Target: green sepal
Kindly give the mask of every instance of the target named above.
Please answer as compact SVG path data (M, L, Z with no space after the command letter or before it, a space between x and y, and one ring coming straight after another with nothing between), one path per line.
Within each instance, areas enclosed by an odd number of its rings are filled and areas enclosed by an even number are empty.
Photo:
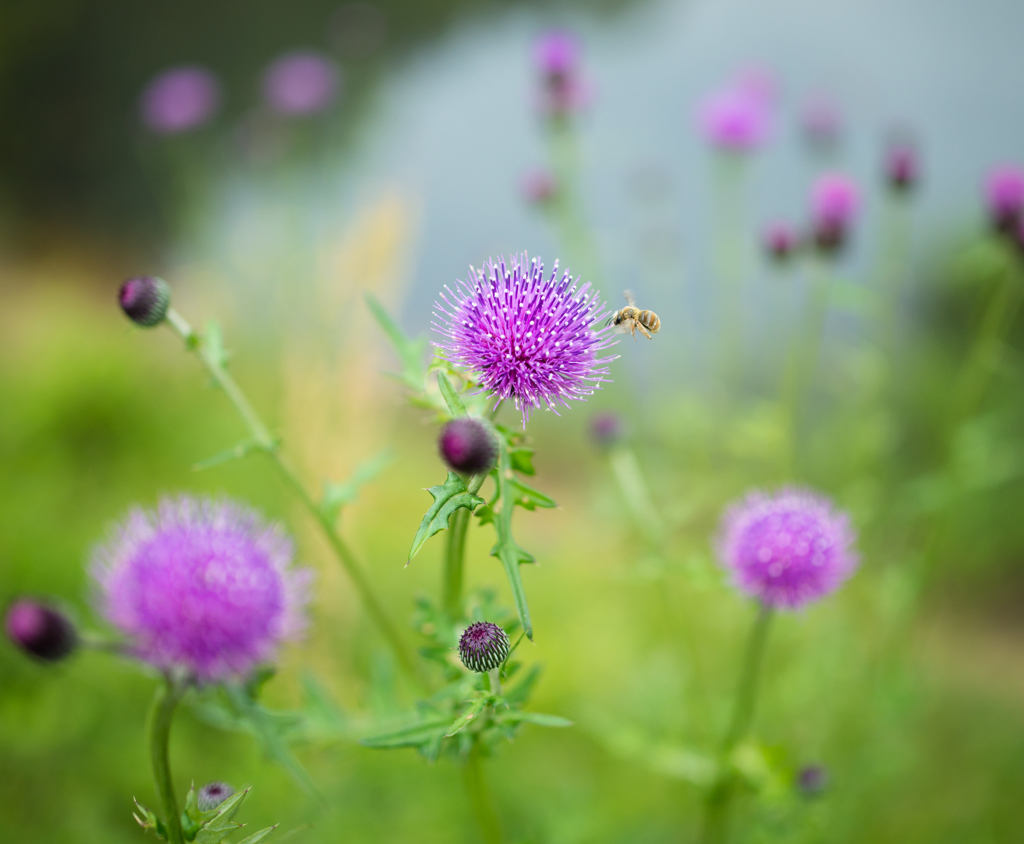
M477 698L470 702L470 704L454 722L449 727L445 734L445 737L452 737L458 733L463 729L483 711L491 700L493 696L488 696Z
M160 838L164 840L168 839L166 828L160 818L136 799L133 800L139 813L133 813L133 816L137 822L144 830L154 832Z
M340 483L325 483L318 507L321 513L332 522L336 521L342 507L355 501L361 487L375 479L395 458L391 449L385 449L357 466L351 477L347 481Z
M464 482L456 473L449 471L445 484L432 487L427 490L435 500L423 518L410 550L408 559L411 560L430 537L443 530L448 528L449 518L456 510L463 507L472 512L476 507L485 503L482 498L468 491Z
M444 371L438 371L437 378L439 389L451 413L453 418L467 417L468 413L464 404Z
M423 355L427 342L424 338L410 339L390 316L378 300L371 294L367 293L364 298L376 320L391 342L399 356L402 366L402 373L393 376L415 393L423 393L426 370L423 364Z

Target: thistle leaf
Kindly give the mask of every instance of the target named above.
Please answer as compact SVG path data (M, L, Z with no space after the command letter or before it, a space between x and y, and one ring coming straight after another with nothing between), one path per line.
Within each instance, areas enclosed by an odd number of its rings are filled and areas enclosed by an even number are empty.
M375 479L395 458L392 449L385 449L357 466L350 479L342 483L328 483L324 485L319 508L324 515L332 521L336 520L342 507L356 500L360 488Z
M573 726L573 722L560 716L541 713L508 710L497 715L496 720L506 723L531 723L536 725L557 728L564 728Z
M427 539L448 527L450 516L458 509L463 507L472 512L476 507L485 503L483 499L467 490L464 482L456 473L449 471L445 484L432 487L427 490L435 500L423 518L415 537L408 557L410 561L418 552Z
M423 393L426 373L422 360L427 341L423 338L410 339L390 316L378 300L371 294L367 293L364 298L376 320L393 345L399 356L402 366L402 372L395 377L416 393Z
M447 375L442 371L438 371L437 375L438 385L441 393L450 411L453 418L464 417L468 415L466 408Z
M274 826L261 830L237 843L239 844L259 844L262 842L278 828L278 824Z
M360 741L363 746L382 749L405 747L417 747L428 744L438 737L443 738L450 723L447 719L421 722L399 730L373 737L366 738Z
M489 697L482 697L474 699L463 713L453 722L445 733L445 737L451 737L457 734L463 729L484 710L489 701Z

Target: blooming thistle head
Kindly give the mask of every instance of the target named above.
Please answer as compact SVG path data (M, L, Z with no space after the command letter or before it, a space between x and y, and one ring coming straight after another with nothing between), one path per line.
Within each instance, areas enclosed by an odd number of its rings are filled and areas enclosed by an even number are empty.
M438 344L452 362L474 374L482 390L500 400L511 399L522 413L524 428L531 409L546 407L556 412L558 402L568 408L570 399L582 400L600 386L614 357L599 357L599 353L615 343L612 327L593 328L607 315L596 293L591 291L589 283L580 286L567 270L559 276L557 260L549 276L545 276L543 264L536 258L529 262L525 255L514 257L508 264L503 257L478 270L471 267L468 280L458 281L454 290L447 287L436 304L434 328L446 339Z
M332 60L314 52L298 52L279 57L266 70L263 81L264 98L271 109L279 114L287 116L302 116L315 114L323 111L331 105L337 95L341 80L339 69Z
M165 318L171 302L171 291L169 286L164 280L157 277L142 276L130 278L123 282L119 290L118 299L119 304L126 316L141 327L152 327L161 323Z
M201 682L214 682L247 676L258 663L271 659L282 641L302 633L311 572L292 568L293 548L291 540L278 526L265 524L253 511L231 501L185 497L163 500L155 512L135 509L113 530L110 541L93 552L92 573L99 586L100 611L127 638L129 652L162 671L181 671Z
M447 466L457 472L470 475L488 472L495 465L498 450L495 432L482 420L470 417L463 417L449 421L441 430L438 443L440 455Z
M170 69L158 75L148 84L140 98L139 107L142 121L148 129L159 134L177 134L200 127L212 118L220 104L220 87L215 76L201 67L183 66Z
M834 591L852 574L859 562L853 547L855 535L846 513L837 510L828 499L806 490L784 489L773 495L755 491L727 509L718 542L718 554L723 565L731 571L734 586L768 606L779 609L797 609Z
M737 84L712 93L703 100L697 111L698 128L709 144L723 151L734 153L750 153L764 144L770 135L772 119L770 99L746 85Z
M1001 165L992 169L987 175L984 185L984 193L987 209L993 226L999 231L1014 234L1024 219L1024 169L1014 165Z
M62 659L70 654L78 644L78 633L71 621L59 611L41 602L29 599L19 599L10 606L6 614L5 629L10 640L21 650L37 659L50 662Z
M541 110L553 116L564 116L579 111L588 105L592 92L591 87L581 73L580 68L582 51L578 39L570 31L550 30L538 37L534 45L534 63L542 77Z
M197 794L197 808L201 811L210 811L218 806L234 794L235 790L229 784L222 782L217 781L204 784Z
M787 259L801 246L801 239L799 233L790 225L784 222L774 222L766 226L762 233L762 243L765 250L771 258L781 262Z
M859 190L853 180L841 173L832 172L821 175L812 185L810 199L810 206L815 245L823 252L834 252L843 246L847 239L848 234L858 215L861 202Z
M489 622L475 622L466 629L460 638L458 646L459 655L464 665L471 670L480 673L485 673L499 667L510 653L511 645L508 635L500 625Z

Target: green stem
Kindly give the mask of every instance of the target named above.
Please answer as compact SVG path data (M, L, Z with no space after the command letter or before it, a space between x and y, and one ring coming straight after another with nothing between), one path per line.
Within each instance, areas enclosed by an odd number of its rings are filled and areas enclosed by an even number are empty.
M184 340L188 349L197 352L214 381L227 395L248 428L258 448L270 457L284 479L319 525L335 554L347 572L367 611L392 649L403 670L413 679L421 681L413 654L377 597L359 561L337 531L333 520L322 511L299 477L297 472L288 459L281 453L279 440L273 436L240 388L218 359L213 355L201 336L172 308L168 311L167 320L171 326Z
M464 558L466 539L470 516L468 509L460 508L452 515L447 533L447 541L444 562L443 607L448 616L454 621L461 620L463 613L463 602Z
M503 839L498 818L488 794L484 778L478 747L474 744L469 754L464 767L464 780L468 796L485 844L502 844Z
M174 712L183 692L166 676L157 688L150 711L148 727L150 753L155 786L162 805L163 817L167 832L169 844L184 844L184 837L170 769L168 747L170 730Z
M773 609L762 603L752 628L748 641L732 719L722 744L719 756L719 773L705 800L705 815L702 841L706 844L720 844L726 840L728 817L735 786L735 779L731 766L731 755L740 742L748 736L756 708L758 684Z

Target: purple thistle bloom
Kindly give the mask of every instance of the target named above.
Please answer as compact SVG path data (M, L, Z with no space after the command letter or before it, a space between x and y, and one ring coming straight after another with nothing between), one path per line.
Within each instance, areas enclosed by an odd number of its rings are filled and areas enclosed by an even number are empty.
M580 69L582 51L578 40L570 31L552 30L541 35L534 44L534 61L542 77L542 88L539 106L542 112L557 116L563 116L582 110L590 103L593 93L592 86L583 78Z
M527 255L515 256L508 265L503 257L478 270L471 267L468 281L458 281L454 291L446 285L436 306L434 328L447 339L435 345L444 350L452 362L475 374L483 391L491 393L497 402L511 398L522 413L524 428L530 410L544 406L557 412L556 403L569 407L568 400L592 395L609 372L607 364L616 357L598 357L598 353L614 344L611 327L593 328L607 315L597 293L591 292L589 282L580 286L567 270L559 277L557 260L549 277L545 278L543 264L536 258L528 263Z
M151 130L160 134L175 134L197 128L207 122L215 114L220 102L220 87L215 76L201 67L181 66L162 72L148 84L140 99L140 112L143 123Z
M858 558L852 547L855 537L848 515L835 509L831 501L807 490L784 489L773 495L755 491L728 509L723 519L718 545L719 560L732 572L734 586L768 606L779 609L797 609L834 591L851 575L858 565Z
M576 71L580 62L581 50L579 42L573 33L562 30L549 30L538 37L534 45L534 57L535 63L540 72L546 76L568 76Z
M93 551L92 573L100 588L100 609L109 622L127 637L132 654L162 671L183 670L200 682L216 682L246 676L256 664L272 658L282 640L297 637L305 627L304 611L312 572L292 568L293 543L278 525L266 525L256 513L234 502L186 497L162 500L156 512L133 509L112 533L111 541Z
M751 152L766 142L771 130L771 121L770 101L761 94L751 90L745 86L736 85L713 93L698 106L697 119L699 129L709 143L722 150L737 153Z
M264 97L271 109L284 116L299 116L315 114L328 108L334 100L340 85L340 72L334 62L314 52L296 52L282 57L273 62L266 71L263 85Z
M861 203L859 190L853 180L841 173L832 172L821 175L812 185L810 198L811 214L815 241L822 250L833 251L839 248L845 242L848 231L858 215Z
M984 185L984 192L987 208L993 224L999 231L1014 232L1024 216L1024 170L1015 165L1001 165L992 169L987 176Z

